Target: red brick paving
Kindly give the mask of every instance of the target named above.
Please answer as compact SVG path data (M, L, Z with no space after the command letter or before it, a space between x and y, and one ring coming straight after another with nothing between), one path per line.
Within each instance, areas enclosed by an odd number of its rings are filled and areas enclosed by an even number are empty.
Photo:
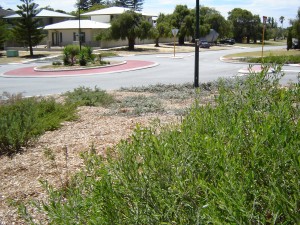
M134 60L127 60L125 64L107 67L98 68L94 68L82 70L62 71L53 71L49 72L43 71L36 71L35 72L34 67L25 67L9 71L4 73L4 76L9 77L52 77L69 76L99 74L118 72L127 71L145 68L153 66L157 65L156 64L155 62L146 61Z

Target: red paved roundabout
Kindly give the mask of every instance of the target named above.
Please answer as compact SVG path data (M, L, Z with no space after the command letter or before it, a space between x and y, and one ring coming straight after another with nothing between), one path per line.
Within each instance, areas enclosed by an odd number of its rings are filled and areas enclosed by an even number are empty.
M47 71L35 71L34 68L36 67L25 67L9 71L4 73L2 76L7 77L18 77L22 78L29 77L34 77L38 78L47 77L53 77L76 76L80 76L89 75L102 74L113 73L129 71L148 68L158 65L157 63L148 61L133 60L129 60L125 63L120 65L111 66L107 67L95 68L81 70L57 71L45 72Z

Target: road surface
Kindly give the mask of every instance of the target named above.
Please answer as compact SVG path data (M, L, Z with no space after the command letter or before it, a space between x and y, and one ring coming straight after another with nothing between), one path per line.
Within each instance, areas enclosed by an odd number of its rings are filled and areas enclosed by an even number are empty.
M141 55L122 57L117 57L110 59L119 61L126 60L141 60L156 63L159 65L150 68L132 71L116 72L101 74L95 74L72 76L45 77L39 78L14 78L0 77L0 96L3 92L14 93L21 93L25 96L47 95L52 94L58 94L73 90L73 89L81 86L93 88L96 86L101 89L106 90L113 90L121 88L119 87L146 86L152 84L167 84L193 83L194 79L194 52L189 53L177 53L176 58L172 58L172 54ZM215 80L220 77L231 77L237 74L239 70L248 66L247 64L227 63L220 60L221 56L241 52L258 51L262 48L249 48L245 49L233 47L231 50L210 51L200 52L199 63L199 82L202 83ZM4 74L5 72L24 67L40 66L52 62L38 61L27 64L18 64L0 65L0 74ZM281 80L284 85L290 81L296 82L300 67L285 66L282 70L286 71L286 76ZM284 48L282 47L265 47L265 51L271 48Z

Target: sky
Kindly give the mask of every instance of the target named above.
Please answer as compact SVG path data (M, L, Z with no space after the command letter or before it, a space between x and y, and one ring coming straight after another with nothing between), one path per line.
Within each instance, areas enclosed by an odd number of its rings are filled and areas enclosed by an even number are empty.
M262 16L273 17L278 23L280 25L279 19L282 15L285 19L283 25L285 27L289 26L289 19L295 19L297 14L298 9L300 6L299 0L290 0L286 1L282 0L278 1L279 0L199 0L201 5L209 7L214 8L218 11L227 19L228 15L228 12L235 8L240 8L245 9L249 11L253 14L258 15L262 18ZM144 12L156 14L163 13L172 13L177 5L181 4L186 5L190 8L195 8L196 2L195 0L144 0L143 9ZM40 7L50 6L51 8L63 10L67 12L75 11L75 4L76 0L53 0L49 1L43 0L34 0L35 3L39 4ZM10 8L15 10L17 9L16 5L20 5L23 3L18 0L2 0L0 4L4 9Z

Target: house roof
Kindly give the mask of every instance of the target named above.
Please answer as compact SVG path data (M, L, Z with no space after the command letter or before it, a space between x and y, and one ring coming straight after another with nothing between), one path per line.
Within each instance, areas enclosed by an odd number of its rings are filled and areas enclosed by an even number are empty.
M104 15L116 15L121 14L132 9L128 8L120 7L108 7L110 8L106 8L82 14L83 16L87 16ZM141 12L135 12L140 13L145 16L158 16L149 13Z
M76 17L68 14L57 12L44 9L40 11L36 16L39 17L57 17L70 18L74 18Z
M44 9L43 9L35 16L38 18L48 17L52 17L69 18L73 18L76 17L68 14L66 14L62 13L48 10ZM9 16L4 17L5 19L14 18L18 18L22 17L18 14L14 14Z
M0 17L3 17L8 16L14 14L15 14L15 12L11 10L7 10L0 8Z
M106 8L90 12L82 14L84 16L103 15L112 15L121 14L131 9L127 8L119 7L108 7L110 8Z
M46 30L50 30L69 29L78 29L79 27L79 20L68 20L66 21L65 21L49 25L45 26L44 29ZM80 20L80 28L83 29L106 29L110 27L110 24L108 23L104 23L88 20Z

